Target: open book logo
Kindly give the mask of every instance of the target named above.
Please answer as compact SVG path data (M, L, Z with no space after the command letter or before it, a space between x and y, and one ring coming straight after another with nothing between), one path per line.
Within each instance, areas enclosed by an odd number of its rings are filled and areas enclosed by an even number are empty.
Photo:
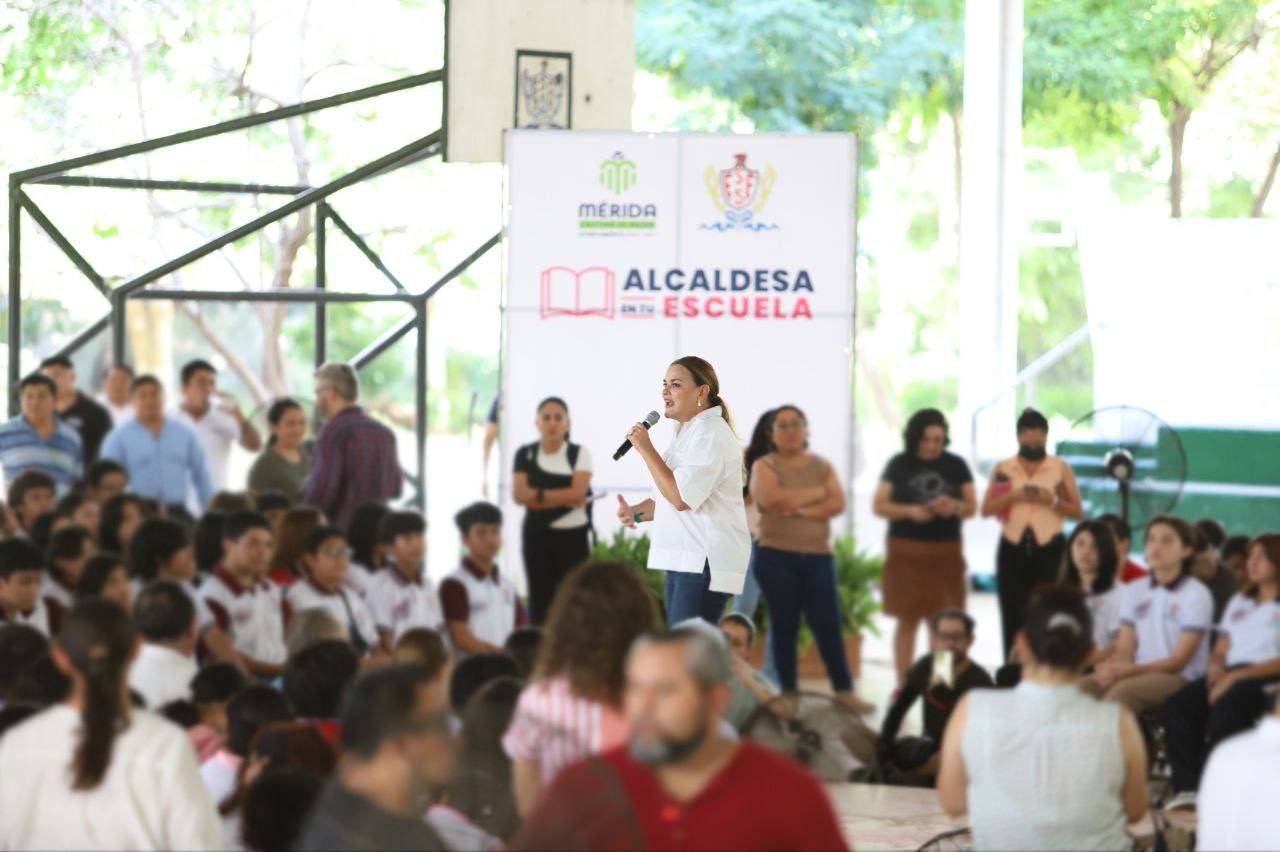
M541 274L541 307L540 314L542 319L560 316L595 316L614 319L616 295L616 277L613 270L605 267L594 266L576 270L565 266L554 266L543 270Z

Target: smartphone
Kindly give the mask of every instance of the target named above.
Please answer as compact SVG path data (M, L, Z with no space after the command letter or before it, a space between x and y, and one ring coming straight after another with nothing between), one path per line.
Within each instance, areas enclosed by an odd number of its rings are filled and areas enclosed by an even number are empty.
M953 686L954 680L953 655L950 650L940 650L933 653L933 681L949 688Z

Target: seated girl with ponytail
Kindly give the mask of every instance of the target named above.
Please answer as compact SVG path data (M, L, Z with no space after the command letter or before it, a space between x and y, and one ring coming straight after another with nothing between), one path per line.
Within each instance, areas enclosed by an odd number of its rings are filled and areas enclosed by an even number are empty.
M56 665L72 680L71 697L8 731L0 744L0 848L125 849L218 849L222 840L213 804L201 781L194 752L182 729L146 711L130 708L126 678L140 646L133 626L120 606L102 598L79 601L66 617L51 650Z
M1125 827L1147 813L1148 797L1145 747L1135 717L1122 706L1098 701L1077 688L1077 680L1094 645L1091 615L1083 597L1072 589L1050 588L1033 598L1014 646L1024 663L1021 683L1012 690L970 690L951 715L943 742L937 791L944 809L956 817L967 813L976 849L1126 849L1132 846Z

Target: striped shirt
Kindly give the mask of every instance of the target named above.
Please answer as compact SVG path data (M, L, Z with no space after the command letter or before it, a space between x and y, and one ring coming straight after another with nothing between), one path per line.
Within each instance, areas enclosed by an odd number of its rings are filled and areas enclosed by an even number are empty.
M395 435L388 427L369 416L359 406L351 406L339 412L329 419L317 439L311 476L301 501L322 510L332 523L345 528L355 507L364 502L384 503L400 494L402 486L402 474L397 454Z
M48 439L41 437L30 424L25 415L21 414L0 426L0 460L7 482L11 483L21 474L29 470L38 470L53 478L60 494L83 477L83 451L80 436L70 425L58 418L54 419L55 429Z
M571 691L567 677L559 676L546 681L535 682L521 693L513 719L501 743L510 759L537 763L543 783L549 784L563 768L581 759L625 744L628 734L625 721L619 712L605 704L576 695Z

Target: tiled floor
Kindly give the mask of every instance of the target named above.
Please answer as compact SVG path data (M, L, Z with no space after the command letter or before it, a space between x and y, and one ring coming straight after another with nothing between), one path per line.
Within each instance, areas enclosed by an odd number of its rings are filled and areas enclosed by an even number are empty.
M944 814L934 790L854 784L841 784L828 786L844 834L851 847L866 852L881 850L915 850L936 837L966 827L965 818L954 818ZM1191 848L1179 844L1178 837L1185 838L1194 826L1194 816L1184 811L1170 816L1170 821L1177 830L1171 837L1171 845L1174 850ZM1151 818L1148 817L1128 829L1141 848L1150 848L1150 839L1153 835Z
M851 847L862 851L916 849L936 836L966 826L966 821L947 816L943 811L934 790L857 784L829 785L829 790L846 839Z
M847 839L859 850L916 849L938 835L964 827L967 822L944 815L934 790L854 784L829 785L835 807ZM893 620L881 616L876 619L880 635L867 634L863 639L862 675L857 692L878 706L871 724L878 729L895 687L892 654ZM968 608L977 622L976 639L971 656L993 674L1002 661L999 612L995 596L991 594L970 594ZM1152 836L1151 818L1147 817L1129 829L1141 848L1150 848L1142 842ZM1194 828L1194 815L1180 811L1169 820L1182 836ZM921 711L917 705L904 724L904 732L919 732ZM802 683L802 689L827 692L829 687L824 680L809 680ZM917 656L927 651L927 639L923 628L917 642Z

